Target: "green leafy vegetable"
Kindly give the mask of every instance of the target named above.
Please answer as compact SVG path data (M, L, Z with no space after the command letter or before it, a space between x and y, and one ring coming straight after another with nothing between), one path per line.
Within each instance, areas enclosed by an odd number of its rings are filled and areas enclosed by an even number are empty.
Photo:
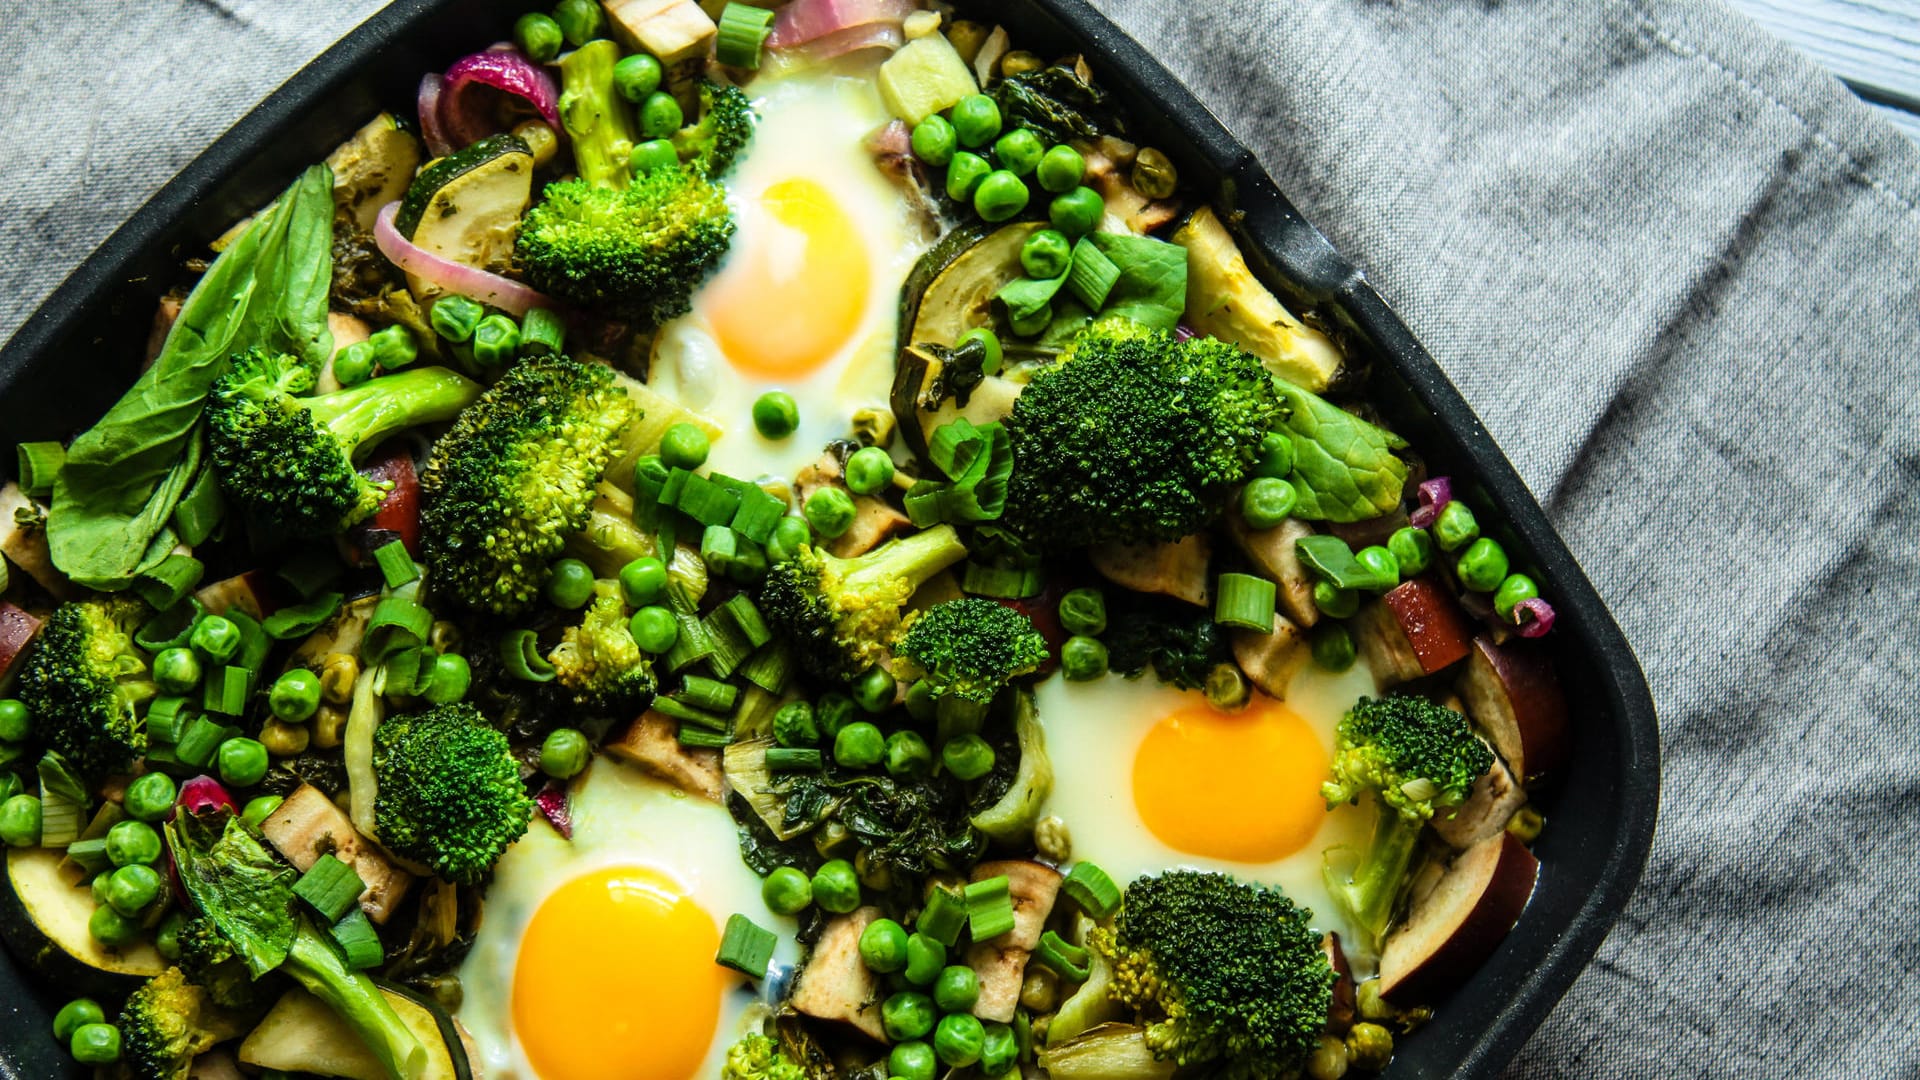
M277 859L238 818L225 814L202 816L181 812L164 827L183 888L257 977L280 966L286 959L296 932L292 906L298 873Z
M1370 519L1389 512L1400 503L1408 472L1407 465L1391 452L1407 445L1399 436L1344 411L1312 393L1277 377L1274 384L1286 411L1281 426L1293 437L1297 453L1291 478L1300 497L1293 514L1303 519L1348 522Z
M1066 282L1068 274L1064 271L1052 278L1018 278L1007 283L996 292L995 297L1006 306L1009 319L1014 324L1026 323L1045 310Z
M1093 83L1090 72L1081 58L1073 57L1043 68L1006 77L993 92L1010 129L1017 127L1030 129L1050 143L1063 143L1075 138L1092 140L1107 134L1122 135L1126 134L1109 93Z
M1120 316L1156 329L1173 330L1185 309L1187 286L1187 250L1182 246L1148 237L1094 232L1088 239L1121 271L1100 312L1102 316Z
M54 489L48 536L53 562L73 580L97 589L120 589L167 557L178 532L170 523L177 503L208 467L200 418L205 394L234 352L256 346L293 354L317 370L332 348L326 318L331 269L332 175L325 165L312 166L217 259L188 296L158 358L101 420L73 442Z

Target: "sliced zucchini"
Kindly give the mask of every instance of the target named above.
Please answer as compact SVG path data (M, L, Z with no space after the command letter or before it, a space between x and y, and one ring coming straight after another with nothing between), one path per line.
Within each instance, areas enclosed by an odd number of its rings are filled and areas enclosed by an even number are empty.
M361 230L371 231L380 208L404 195L421 163L421 152L418 140L401 126L391 113L381 113L332 152L326 160L334 175L333 195L336 205L350 215Z
M149 941L143 940L118 950L108 949L91 936L87 925L96 907L90 888L73 882L59 869L65 853L53 849L21 848L8 850L7 872L10 888L0 891L0 934L10 951L31 969L67 993L115 997L137 988L144 980L163 971L167 965Z
M509 268L520 219L530 203L534 159L526 143L513 135L491 135L427 165L407 190L395 221L396 229L422 249L461 264L495 272Z
M282 997L239 1045L238 1058L244 1066L357 1080L389 1080L385 1068L348 1025L327 1006L304 989L295 988ZM381 989L399 1017L427 1049L427 1065L419 1080L472 1080L472 1069L456 1023L437 1003L398 987L382 983Z
M604 475L608 481L626 492L631 493L634 481L633 466L641 456L658 452L661 438L669 427L679 423L691 423L713 440L721 438L725 431L717 422L686 407L632 377L617 373L615 379L637 406L636 418L621 434L619 446Z
M1274 374L1316 393L1323 392L1342 367L1343 357L1338 347L1324 334L1295 317L1253 274L1239 248L1210 206L1201 206L1172 236L1173 242L1187 248L1189 268L1185 318L1200 333L1238 344L1259 358Z
M996 803L973 816L970 822L996 842L1013 847L1021 846L1029 840L1052 789L1054 774L1045 746L1045 739L1032 692L1024 688L1016 691L1014 706L1015 730L1022 760L1009 789Z

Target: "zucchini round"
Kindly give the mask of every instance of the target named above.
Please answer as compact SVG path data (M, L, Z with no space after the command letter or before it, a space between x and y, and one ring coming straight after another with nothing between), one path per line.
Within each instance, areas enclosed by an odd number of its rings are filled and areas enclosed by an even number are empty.
M111 998L124 995L164 970L167 965L148 939L115 951L100 944L87 930L95 905L90 888L72 882L59 870L64 854L57 849L21 848L7 851L8 888L0 891L0 935L9 950L33 972L60 988L63 993Z
M520 220L530 203L534 158L526 143L513 135L491 135L427 165L408 188L395 219L395 228L421 249L465 265L495 272L509 268Z
M350 1080L386 1080L386 1070L348 1026L330 1008L304 989L294 988L281 997L239 1045L237 1053L241 1064L259 1068L346 1078ZM427 1063L420 1080L472 1080L472 1070L463 1039L455 1022L437 1002L390 983L380 982L379 987L402 1021L427 1049Z

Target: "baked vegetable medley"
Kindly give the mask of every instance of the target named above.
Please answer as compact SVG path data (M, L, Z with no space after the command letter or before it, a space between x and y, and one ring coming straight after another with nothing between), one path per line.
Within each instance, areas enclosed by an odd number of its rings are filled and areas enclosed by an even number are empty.
M115 406L69 441L25 443L0 501L0 837L7 846L0 937L67 1002L47 1035L104 1078L339 1076L365 1080L924 1080L1022 1075L1062 1080L1321 1079L1376 1073L1502 942L1536 884L1537 792L1567 755L1567 709L1547 648L1555 613L1468 479L1436 475L1370 403L1365 344L1246 261L1232 211L1139 130L1100 72L945 4L910 0L566 0L498 29L512 39L422 75L417 100L378 116L190 263L157 308L147 363Z

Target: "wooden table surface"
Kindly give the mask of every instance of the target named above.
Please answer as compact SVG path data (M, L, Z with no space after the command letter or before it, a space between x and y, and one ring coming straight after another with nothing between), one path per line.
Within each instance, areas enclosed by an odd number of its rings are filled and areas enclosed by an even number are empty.
M1805 52L1834 73L1916 141L1920 141L1920 0L1730 0L1732 5Z

